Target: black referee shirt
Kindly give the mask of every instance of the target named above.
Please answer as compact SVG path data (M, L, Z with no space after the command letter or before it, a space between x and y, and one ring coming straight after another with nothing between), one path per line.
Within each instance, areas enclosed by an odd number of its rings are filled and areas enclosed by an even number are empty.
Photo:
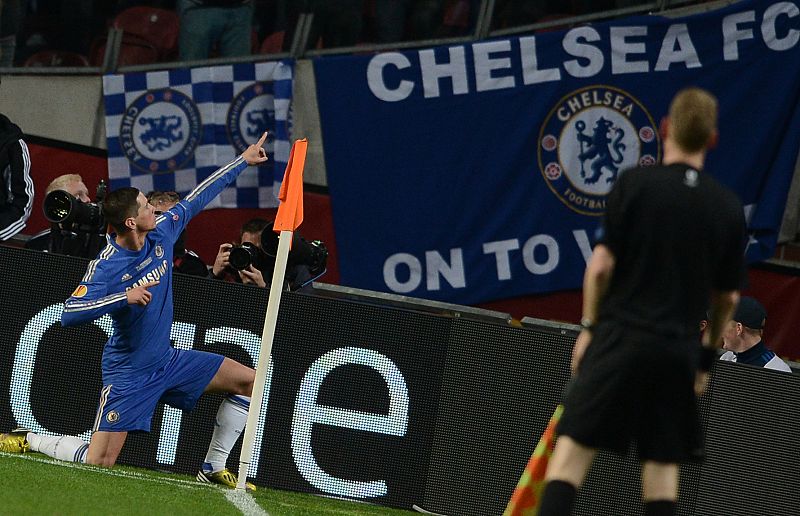
M683 164L673 164L666 166L643 167L627 170L620 176L609 195L599 243L607 245L616 258L616 265L606 295L601 304L599 320L613 319L624 324L670 336L688 336L698 334L699 315L707 309L711 289L726 291L740 289L744 275L745 226L742 206L736 195L709 175Z

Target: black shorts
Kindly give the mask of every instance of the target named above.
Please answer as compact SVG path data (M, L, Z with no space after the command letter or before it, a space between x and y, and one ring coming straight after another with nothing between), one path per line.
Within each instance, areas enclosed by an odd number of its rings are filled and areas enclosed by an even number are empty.
M668 463L677 463L702 457L702 434L694 391L695 359L699 338L669 339L614 323L602 323L595 330L592 341L583 358L578 373L568 388L564 400L565 409L558 428L558 434L569 436L579 443L592 448L600 448L624 454L632 441L637 442L639 459Z

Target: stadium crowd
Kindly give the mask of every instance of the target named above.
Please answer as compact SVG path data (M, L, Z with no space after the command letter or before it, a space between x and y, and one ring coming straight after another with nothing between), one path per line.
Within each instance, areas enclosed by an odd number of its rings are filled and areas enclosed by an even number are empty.
M102 64L109 27L118 25L128 34L123 41L123 49L136 64L272 53L289 50L300 14L313 12L314 18L307 44L309 48L332 48L371 44L466 36L474 31L482 4L480 0L111 0L3 0L0 15L0 66L98 66ZM567 2L511 0L498 0L494 5L492 29L515 27L645 5L644 0L572 0ZM158 47L163 42L168 42L168 48ZM701 3L681 1L675 3Z

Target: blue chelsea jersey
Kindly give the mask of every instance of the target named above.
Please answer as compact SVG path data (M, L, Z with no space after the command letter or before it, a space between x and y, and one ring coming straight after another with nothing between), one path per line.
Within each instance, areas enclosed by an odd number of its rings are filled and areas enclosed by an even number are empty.
M64 327L89 322L109 313L113 322L113 332L104 349L102 362L103 380L104 384L152 372L164 365L173 352L170 340L170 332L173 319L172 281L173 245L191 218L199 212L248 166L243 158L239 157L227 165L217 170L174 207L156 218L156 227L146 237L143 248L138 251L132 251L119 246L112 235L107 237L108 244L89 265L81 282L64 305L61 321ZM146 306L128 305L126 291L153 281L161 282L149 288L152 298Z

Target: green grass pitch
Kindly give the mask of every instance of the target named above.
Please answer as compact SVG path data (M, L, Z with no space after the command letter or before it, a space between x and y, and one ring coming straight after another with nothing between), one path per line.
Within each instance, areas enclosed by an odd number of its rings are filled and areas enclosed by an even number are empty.
M40 454L17 455L0 453L0 491L3 497L0 507L0 513L19 516L30 515L155 515L186 516L251 514L255 515L284 516L338 515L345 516L415 514L407 511L274 489L260 488L250 497L239 498L239 509L230 499L242 494L225 488L196 482L192 477L158 472L145 469L121 466L108 469L57 461Z

